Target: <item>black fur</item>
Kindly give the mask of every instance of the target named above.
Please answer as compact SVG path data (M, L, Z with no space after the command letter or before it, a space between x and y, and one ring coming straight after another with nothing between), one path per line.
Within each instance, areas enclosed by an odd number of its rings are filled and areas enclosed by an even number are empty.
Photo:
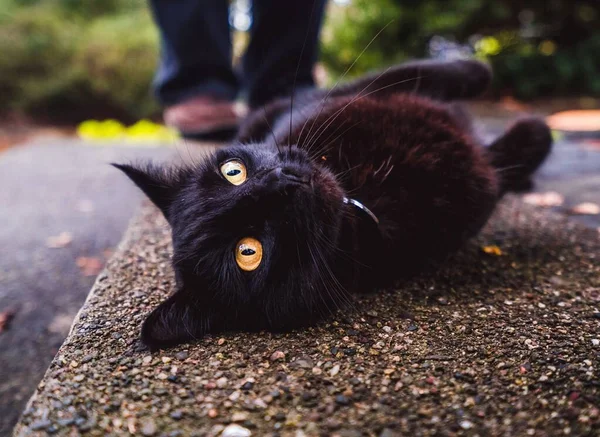
M487 149L481 148L469 131L463 113L446 101L477 96L484 91L491 77L488 68L472 60L446 63L431 62L406 64L331 91L312 91L298 97L292 115L289 111L289 100L277 101L249 116L233 145L219 150L200 165L180 168L117 166L127 174L163 212L172 228L177 289L174 294L151 313L142 328L142 340L153 349L196 339L206 333L227 330L284 330L313 323L349 303L353 293L384 287L440 262L482 228L503 192L522 187L550 151L551 139L548 128L538 120L522 120ZM265 255L257 271L244 272L235 263L235 246L244 237L254 237L262 243ZM243 185L233 186L220 174L220 165L232 157L244 161L249 177ZM359 200L379 218L379 225L357 207L343 203L344 196Z

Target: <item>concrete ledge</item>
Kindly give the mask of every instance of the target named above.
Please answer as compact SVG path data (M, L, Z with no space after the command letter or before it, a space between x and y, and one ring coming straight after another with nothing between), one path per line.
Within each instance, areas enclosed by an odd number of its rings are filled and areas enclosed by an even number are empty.
M139 346L138 329L145 315L171 291L173 278L169 267L170 241L167 225L153 208L146 207L130 228L120 248L98 280L65 341L15 429L15 435L79 435L209 435L237 436L290 435L389 436L400 435L594 435L600 431L600 380L598 371L600 347L600 243L596 231L581 229L547 212L530 208L513 198L505 201L482 236L454 258L438 274L408 283L396 292L383 292L357 300L358 312L338 316L334 321L308 330L279 335L235 333L201 339L197 344L179 347L152 355ZM483 253L482 246L498 245L503 255Z

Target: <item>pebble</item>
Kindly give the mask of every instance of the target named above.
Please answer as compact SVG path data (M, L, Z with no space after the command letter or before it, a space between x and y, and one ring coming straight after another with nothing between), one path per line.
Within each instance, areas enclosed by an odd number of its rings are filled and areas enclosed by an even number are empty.
M230 424L221 432L221 437L250 437L252 434L250 430L239 425L235 424Z
M174 410L174 411L170 413L170 417L175 420L179 420L183 417L183 413L182 410Z
M228 379L225 377L220 377L216 382L216 384L218 388L222 388L226 387L228 383Z
M94 359L96 356L96 354L88 354L83 357L81 361L83 362L81 363L87 363Z
M52 425L51 421L49 420L41 420L35 422L30 425L30 429L33 431L37 431L45 429Z
M300 358L296 360L292 363L291 362L290 367L297 367L306 369L310 369L314 366L312 360L309 358L303 357L305 358Z
M592 339L591 341L594 347L595 346L599 346L600 344L600 339Z
M330 376L334 377L335 376L339 373L340 369L340 365L337 365L337 364L329 371Z
M335 402L339 405L348 405L350 404L350 400L347 396L343 395L337 395L335 398Z
M270 361L274 361L281 360L285 359L285 353L281 351L276 351L272 353L270 357Z
M407 329L412 332L413 331L415 331L419 328L416 325L412 324L410 325L409 325Z
M147 436L151 436L155 435L157 431L157 427L155 421L150 418L143 421L142 424L140 431L141 431L142 435Z
M463 420L465 421L461 421L460 424L461 428L465 429L466 430L471 429L474 425L473 423L467 420Z
M242 412L236 412L232 414L231 421L234 422L242 422L248 419L248 413Z
M176 353L175 356L176 359L182 361L188 358L189 354L188 351L183 351Z
M251 381L246 381L241 387L242 390L246 391L250 390L254 387L254 383Z

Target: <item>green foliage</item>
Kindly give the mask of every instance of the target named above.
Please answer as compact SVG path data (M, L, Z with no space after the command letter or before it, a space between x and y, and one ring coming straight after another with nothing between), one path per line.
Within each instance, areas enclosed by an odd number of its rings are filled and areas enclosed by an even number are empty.
M427 46L432 37L439 36L475 47L477 56L490 62L495 70L494 89L496 93L508 93L527 99L541 96L575 94L600 95L600 45L600 12L594 0L533 0L526 2L511 0L486 1L482 0L353 0L348 7L332 6L323 35L322 59L334 79L340 76L356 61L348 76L354 76L407 59L427 56ZM361 54L373 38L369 47Z
M600 96L600 34L566 49L559 49L550 53L543 50L544 42L537 46L523 44L488 58L494 68L494 89L504 94L510 94L522 99L529 99L540 96L576 94L583 95Z
M14 14L0 15L0 75L3 79L0 83L0 92L4 97L4 105L8 107L33 104L62 92L73 79L73 74L67 67L70 63L75 47L77 35L77 27L57 17L53 10L46 7L37 7L25 10L21 9Z
M490 62L495 70L494 89L497 94L513 94L520 98L579 93L600 96L600 12L594 0L496 0L352 0L349 6L340 6L331 2L322 36L323 44L321 57L335 82L353 63L349 77L411 58L427 56L427 44L434 35L474 46L477 56ZM0 93L4 111L16 110L73 120L108 115L126 119L146 117L156 113L158 108L149 91L158 56L158 35L148 10L147 0L0 0Z
M122 118L137 118L152 115L158 109L150 93L150 85L157 61L158 37L145 3L137 0L88 0L84 1L66 0L0 0L0 7L4 7L0 19L0 74L0 93L3 97L3 110L17 110L58 118L83 119L89 115L114 114Z
M336 76L344 72L357 59L348 76L357 76L375 68L399 62L406 59L425 56L427 44L431 37L437 35L454 37L457 31L468 26L476 12L480 11L485 2L481 0L430 0L426 1L410 0L405 1L393 0L353 0L351 4L345 7L332 7L328 16L323 36L322 58L331 73ZM502 14L501 10L496 12Z
M81 78L86 78L91 93L137 117L146 116L157 110L157 106L150 93L152 78L158 61L157 34L148 16L142 10L124 14L98 19L87 29L74 57L74 65L79 69Z

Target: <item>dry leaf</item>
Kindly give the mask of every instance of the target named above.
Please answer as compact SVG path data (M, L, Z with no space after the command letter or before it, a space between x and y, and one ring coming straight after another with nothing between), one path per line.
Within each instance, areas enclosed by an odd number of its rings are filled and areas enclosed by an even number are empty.
M81 270L82 274L85 276L94 276L98 275L101 271L103 267L103 262L99 258L93 257L79 257L76 261L77 265Z
M510 96L505 96L501 101L501 106L508 111L527 112L531 110L529 106L521 102Z
M596 215L600 214L600 207L598 204L590 202L586 202L578 204L569 211L574 214L585 215Z
M0 334L9 328L9 325L12 319L14 318L15 312L11 310L7 310L0 313Z
M552 192L540 193L529 193L523 197L524 202L533 205L545 207L559 206L564 203L564 197L560 194L556 192L550 191Z
M72 242L73 238L71 233L67 232L63 232L57 236L53 236L49 237L46 241L46 246L49 248L63 248L67 246Z
M501 256L503 253L501 249L497 246L496 245L493 245L489 246L483 246L482 249L484 253L497 256Z

